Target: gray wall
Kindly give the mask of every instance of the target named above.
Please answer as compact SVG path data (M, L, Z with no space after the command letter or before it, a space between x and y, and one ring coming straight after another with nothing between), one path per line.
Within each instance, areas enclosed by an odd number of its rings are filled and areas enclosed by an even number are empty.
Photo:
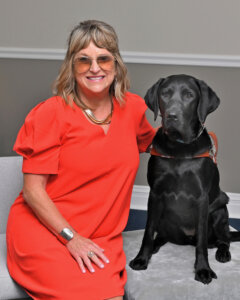
M66 39L73 26L81 20L94 18L103 20L113 25L119 36L121 51L143 52L147 54L184 54L188 56L195 55L222 55L240 62L240 41L239 37L240 19L240 0L224 0L161 0L123 0L119 1L113 0L67 0L0 0L0 54L14 51L34 49L38 51L64 50L66 43ZM240 105L239 98L239 88L240 68L161 65L137 64L127 63L132 84L131 90L143 96L148 88L159 78L170 74L183 73L190 74L206 81L217 93L221 99L221 104L219 109L208 117L207 123L208 129L216 132L219 139L219 165L222 188L228 192L240 193L239 178L239 161L240 143L238 138ZM61 61L55 60L0 58L0 155L15 155L11 150L18 131L28 111L39 102L51 96L51 85L57 74ZM141 163L135 184L146 185L146 168L148 156L144 153L141 157ZM147 115L151 123L155 126L159 125L159 121L154 124L152 113L148 111Z
M41 0L0 0L0 33L1 39L0 46L9 47L54 48L64 48L69 31L80 20L96 18L108 22L114 26L121 42L121 50L128 51L160 52L167 53L217 54L240 55L240 47L239 31L240 23L240 0L234 0L139 0Z

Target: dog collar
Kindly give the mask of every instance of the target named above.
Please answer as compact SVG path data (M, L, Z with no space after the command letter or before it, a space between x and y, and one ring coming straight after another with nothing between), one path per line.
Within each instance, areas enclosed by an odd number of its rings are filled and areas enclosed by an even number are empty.
M208 157L212 159L215 164L217 164L217 159L218 143L216 134L213 132L208 132L211 142L211 146L210 150L207 151L201 154L191 157L184 157L184 159L188 159L199 158ZM170 156L162 154L156 151L156 150L153 146L150 152L151 155L158 156L165 158L175 158L174 156Z

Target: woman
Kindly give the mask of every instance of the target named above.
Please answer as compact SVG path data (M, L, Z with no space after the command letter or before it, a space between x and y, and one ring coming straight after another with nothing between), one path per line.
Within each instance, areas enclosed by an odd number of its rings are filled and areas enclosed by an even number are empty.
M7 234L8 250L8 266L10 274L27 292L33 299L92 300L114 299L119 300L123 297L126 280L125 259L121 234L127 223L132 189L139 162L139 152L144 152L150 145L155 132L145 117L146 105L139 96L127 92L128 86L127 72L119 53L116 33L111 26L99 21L84 21L74 28L70 36L66 56L55 84L55 96L39 104L29 113L18 135L14 148L16 152L23 156L23 165L24 181L23 190L12 206L9 217Z

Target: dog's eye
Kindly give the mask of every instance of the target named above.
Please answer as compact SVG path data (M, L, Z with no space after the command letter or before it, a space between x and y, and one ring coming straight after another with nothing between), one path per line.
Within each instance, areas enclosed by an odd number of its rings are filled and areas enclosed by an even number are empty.
M170 96L170 90L162 90L161 92L161 96L165 98Z
M185 91L184 94L186 98L190 99L194 97L194 94L190 91Z

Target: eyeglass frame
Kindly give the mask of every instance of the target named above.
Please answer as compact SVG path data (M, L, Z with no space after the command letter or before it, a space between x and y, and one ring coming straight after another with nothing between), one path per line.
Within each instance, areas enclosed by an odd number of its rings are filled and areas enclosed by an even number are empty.
M81 58L84 58L89 61L88 63L89 67L86 71L80 72L78 72L79 74L84 73L88 71L89 71L92 66L93 61L95 60L99 67L100 68L105 71L112 70L110 69L104 69L101 65L101 64L99 65L98 59L101 58L110 58L112 59L107 62L113 62L113 66L114 66L114 62L116 62L116 58L114 56L110 55L106 55L102 54L104 55L99 55L98 57L94 58L92 58L88 56L83 55L79 57L74 58L73 63L73 65L75 65L77 61L78 63Z

